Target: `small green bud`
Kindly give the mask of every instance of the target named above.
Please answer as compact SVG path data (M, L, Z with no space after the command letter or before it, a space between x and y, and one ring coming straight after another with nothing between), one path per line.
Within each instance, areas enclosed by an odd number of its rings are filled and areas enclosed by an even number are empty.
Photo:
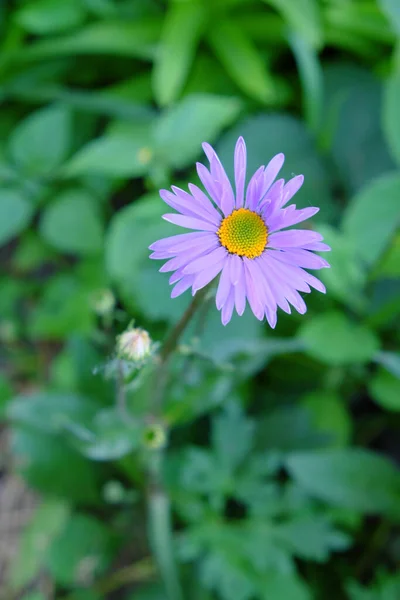
M143 438L145 446L153 450L161 449L161 448L165 447L167 441L167 437L165 429L161 424L154 424L149 426L145 429Z

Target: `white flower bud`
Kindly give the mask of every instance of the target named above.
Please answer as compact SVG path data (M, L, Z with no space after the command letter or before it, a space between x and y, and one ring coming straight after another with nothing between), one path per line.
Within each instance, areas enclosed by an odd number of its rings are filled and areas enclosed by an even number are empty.
M138 362L142 360L151 354L151 339L147 331L140 328L134 328L126 331L117 338L117 351L119 356L123 359Z

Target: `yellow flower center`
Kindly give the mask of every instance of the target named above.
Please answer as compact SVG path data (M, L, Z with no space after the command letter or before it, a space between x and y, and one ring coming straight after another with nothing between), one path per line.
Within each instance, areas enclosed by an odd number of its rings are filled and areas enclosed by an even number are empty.
M228 217L224 218L217 233L221 243L230 253L246 257L252 259L260 256L266 247L268 235L267 227L261 217L257 214L245 208L241 208L232 212Z

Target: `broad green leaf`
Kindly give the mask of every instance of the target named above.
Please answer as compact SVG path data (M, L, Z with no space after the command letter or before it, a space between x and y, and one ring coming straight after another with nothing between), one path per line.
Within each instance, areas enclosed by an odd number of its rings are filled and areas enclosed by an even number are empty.
M294 453L287 458L286 463L290 474L308 493L323 501L336 505L352 509L368 514L381 513L398 518L400 514L400 472L390 461L383 457L368 451L356 448L342 450L325 450L316 452Z
M361 325L349 320L344 314L337 312L326 312L314 317L310 317L300 329L299 335L306 345L305 351L310 356L329 365L343 365L355 363L369 362L379 350L379 341L374 332L365 325Z
M38 35L61 33L74 28L82 24L85 18L85 9L83 0L63 0L63 2L59 2L52 0L32 0L28 3L23 5L17 12L15 16L16 20L21 27L30 33Z
M390 411L400 411L400 379L399 379L384 369L379 369L373 376L368 385L370 393L374 400L383 408Z
M29 395L15 397L9 405L7 412L8 419L19 426L23 426L47 433L59 433L63 431L66 425L72 422L82 423L87 423L95 414L98 407L96 403L78 394L45 391Z
M20 539L18 553L13 562L10 577L10 582L14 590L18 590L25 587L28 584L37 576L43 567L45 557L47 550L58 533L63 527L68 518L69 512L68 506L62 501L48 499L41 504L35 511L31 520L23 531Z
M301 406L285 406L274 410L269 414L261 416L257 421L257 426L255 440L256 447L260 450L287 452L298 450L305 450L324 447L331 445L331 436L320 430L313 424L310 412Z
M317 0L296 0L296 3L291 0L264 0L267 4L271 5L279 11L288 25L302 37L306 39L314 46L318 48L322 45L323 35L320 10Z
M400 379L400 353L388 352L379 352L375 358L376 362L382 365L387 371L395 376Z
M237 24L232 21L225 19L214 22L208 33L208 41L216 55L239 88L251 97L263 103L272 104L276 103L276 85L271 75L267 70L265 62L262 58L251 40Z
M364 293L364 288L367 276L365 266L354 250L354 245L352 239L330 226L323 225L319 225L318 230L324 237L324 241L331 247L332 251L328 254L324 253L331 267L318 272L318 276L323 282L328 290L328 294L331 294L341 301L355 310L360 312L364 309L367 303ZM352 293L348 294L351 286Z
M394 173L383 176L364 187L350 202L344 215L342 223L343 230L348 239L352 241L357 255L364 260L367 265L372 266L379 258L390 242L400 223L400 175Z
M121 415L117 413L115 409L112 408L99 411L92 421L84 428L71 426L70 431L74 444L84 456L93 460L100 461L106 461L119 459L128 454L138 446L141 440L141 435L142 431L138 424L133 425L124 421Z
M118 131L110 132L99 138L92 140L72 157L65 167L64 174L71 177L88 174L99 174L114 177L138 177L145 174L153 157L152 141L150 137L149 126L146 124L133 127L130 125L126 127L126 132L122 126Z
M59 250L77 255L90 255L99 253L102 249L103 237L103 224L98 206L89 193L82 189L72 189L63 192L44 210L40 224L40 232L46 241Z
M327 390L319 390L308 394L302 397L301 402L304 407L310 412L314 426L315 424L316 429L332 437L333 445L344 446L349 444L352 427L352 423L351 418L344 402L341 397L334 393Z
M323 73L316 50L309 42L309 41L295 32L289 35L289 42L293 51L297 64L302 84L303 100L303 109L308 126L317 136L321 130L322 108L323 110Z
M74 514L68 520L47 549L46 556L46 565L56 582L64 586L81 584L88 585L108 566L113 553L113 543L109 529L95 518L79 514Z
M70 139L72 131L71 115L65 108L57 106L50 106L33 113L18 125L11 135L9 149L11 157L15 164L25 172L32 175L48 175L56 170L66 158L70 148Z
M396 30L398 35L400 35L400 5L397 0L377 0L383 10L386 14L391 25Z
M0 246L5 244L18 235L27 227L33 215L33 204L28 200L17 190L2 188L0 191Z
M17 472L34 488L46 494L74 501L88 503L97 501L99 496L98 489L99 472L94 469L93 465L83 458L62 439L59 434L53 435L45 434L44 432L15 427L12 432L12 450L17 466Z
M132 21L103 20L90 24L74 33L62 36L54 36L54 38L36 42L31 44L28 53L24 50L15 54L14 58L24 61L40 60L63 56L86 55L107 55L140 58L148 60L154 57L155 45L159 35L162 22L156 18L143 18Z
M196 2L174 2L169 5L164 22L160 40L160 45L153 69L153 84L155 99L162 105L168 105L177 98L184 84L193 60L203 27L204 9L202 5Z
M163 162L175 168L181 168L192 163L201 152L201 143L207 141L212 143L224 128L231 124L237 117L241 109L241 103L238 99L213 95L199 94L186 97L176 105L161 116L155 126L154 138L157 154L162 158Z
M325 92L324 97L326 108L324 116L325 132L325 144L332 154L342 186L351 196L367 183L395 168L395 164L390 156L383 134L381 121L382 107L382 82L369 71L348 63L338 62L324 66L325 80Z
M301 189L292 200L299 207L320 206L321 210L318 216L325 222L331 219L338 212L332 200L330 174L316 149L314 141L303 122L288 114L282 113L263 114L246 118L224 135L217 147L220 158L229 176L233 179L233 157L235 144L240 134L246 140L248 153L247 168L247 181L261 165L266 165L277 154L281 152L285 153L285 164L279 176L288 179L294 175L305 174L305 180Z
M253 441L254 429L255 425L253 421L245 417L239 404L230 402L226 407L224 412L213 420L212 433L212 440L213 448L218 458L219 462L232 472L244 461L251 449Z
M400 117L398 107L398 103L400 95L400 71L394 71L393 73L386 82L382 115L383 122L382 123L387 142L394 158L399 165L400 161Z
M260 599L263 600L281 599L288 600L312 600L311 592L303 581L294 573L287 574L289 573L270 572L263 577L260 587Z
M290 552L299 558L319 562L326 562L329 558L332 552L345 550L349 545L350 539L343 533L335 529L327 518L315 514L311 516L295 516L279 523L273 525L273 536L277 544L282 545Z
M43 338L49 339L68 338L74 333L89 334L93 327L96 317L92 306L90 297L92 292L79 281L75 272L69 275L61 274L49 279L42 292L41 301L37 304L30 317L30 321L28 325L28 333L34 338Z

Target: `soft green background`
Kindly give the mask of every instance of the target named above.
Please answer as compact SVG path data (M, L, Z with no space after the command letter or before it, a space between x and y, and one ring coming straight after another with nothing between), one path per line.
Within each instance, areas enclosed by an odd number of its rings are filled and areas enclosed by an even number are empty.
M321 210L313 223L332 247L331 270L320 273L329 292L306 297L309 309L305 316L280 314L275 332L248 313L222 328L218 312L212 306L194 356L177 359L164 410L171 429L164 476L173 509L174 543L186 600L398 600L400 548L400 309L400 1L396 0L19 0L0 4L0 247L1 257L0 332L0 416L11 431L11 457L14 468L41 496L41 502L21 538L19 549L0 597L43 600L37 575L48 577L58 600L167 600L150 552L146 527L146 463L152 451L138 424L149 410L144 385L127 398L134 421L126 421L116 407L114 380L106 377L114 356L115 338L133 319L159 341L189 302L188 294L170 301L168 279L148 257L148 244L176 230L160 218L165 210L157 189L196 180L194 161L202 160L201 141L213 142L231 176L234 143L239 135L246 137L251 171L282 150L286 155L284 177L303 172L306 182L295 200L299 206L319 205Z

